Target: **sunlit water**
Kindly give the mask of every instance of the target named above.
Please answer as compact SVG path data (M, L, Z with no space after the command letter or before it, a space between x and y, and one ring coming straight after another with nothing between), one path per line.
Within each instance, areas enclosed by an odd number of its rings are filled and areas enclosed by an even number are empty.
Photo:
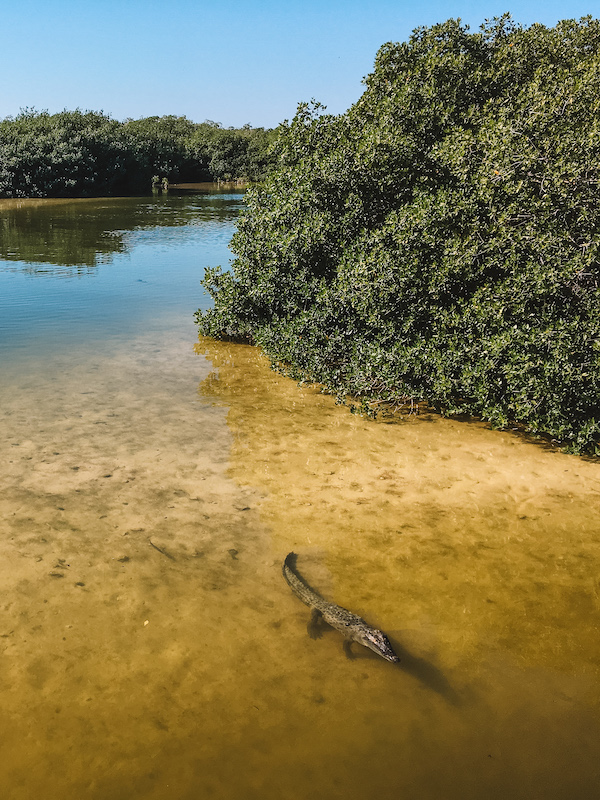
M224 195L0 204L0 441L3 469L0 478L0 785L7 800L105 800L280 799L597 798L600 748L600 466L481 425L423 416L392 424L369 422L335 406L332 399L273 374L254 348L197 340L192 313L206 302L199 283L205 265L228 263L228 245L242 197ZM281 577L281 561L291 549L298 553L298 567L316 589L385 630L403 661L396 667L365 650L349 661L334 631L314 640L307 635L308 612Z

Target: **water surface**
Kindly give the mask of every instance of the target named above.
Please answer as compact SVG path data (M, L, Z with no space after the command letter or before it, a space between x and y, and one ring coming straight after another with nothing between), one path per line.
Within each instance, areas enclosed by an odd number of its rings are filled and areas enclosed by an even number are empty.
M229 261L227 247L233 231L233 220L243 201L241 193L179 197L159 195L155 198L110 198L70 201L0 201L0 350L3 360L22 348L58 351L89 341L100 347L116 337L135 335L144 330L173 330L185 320L191 326L190 310L206 301L199 284L205 265Z
M207 301L198 284L205 266L229 261L228 244L242 200L239 194L0 204L0 359L0 447L4 464L0 480L0 695L0 783L6 798L154 800L200 798L401 798L410 800L502 798L595 798L600 777L599 466L484 426L425 415L386 425L354 417L312 387L301 387L273 373L254 348L197 340L192 311ZM335 631L314 640L307 635L308 612L281 578L281 562L290 549L298 553L298 567L321 593L386 630L403 661L397 667L364 650L348 661Z

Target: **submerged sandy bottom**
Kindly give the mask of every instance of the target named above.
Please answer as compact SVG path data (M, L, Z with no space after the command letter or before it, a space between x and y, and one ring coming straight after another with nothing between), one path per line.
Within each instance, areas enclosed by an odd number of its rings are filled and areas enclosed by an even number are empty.
M591 798L597 796L600 748L599 537L600 466L478 425L420 416L397 424L374 423L351 415L327 397L273 374L255 349L202 341L195 356L190 342L138 339L124 350L7 372L0 391L0 446L4 457L0 486L0 753L0 784L7 799L149 800L207 798L400 798ZM403 661L396 667L365 651L345 659L337 632L312 641L305 632L309 614L281 578L280 563L291 549L298 553L298 568L326 596L386 630Z

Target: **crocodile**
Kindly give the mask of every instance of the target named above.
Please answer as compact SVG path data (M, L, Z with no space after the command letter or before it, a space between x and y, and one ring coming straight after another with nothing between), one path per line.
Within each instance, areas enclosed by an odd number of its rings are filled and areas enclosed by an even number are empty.
M352 642L357 642L371 650L388 661L397 663L401 660L394 651L386 635L381 631L369 625L364 619L342 607L327 601L308 585L296 570L296 554L292 552L287 555L283 563L282 572L285 579L298 598L313 610L311 620L313 624L321 618L332 627L342 633L344 637L344 649L348 657L353 657L351 649Z

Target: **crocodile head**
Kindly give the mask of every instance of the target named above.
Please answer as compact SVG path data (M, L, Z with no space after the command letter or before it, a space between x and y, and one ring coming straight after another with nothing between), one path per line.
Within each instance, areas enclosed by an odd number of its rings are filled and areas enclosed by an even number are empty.
M387 636L382 632L376 629L369 629L362 632L357 638L359 642L387 660L395 663L400 662L400 658L395 653Z

